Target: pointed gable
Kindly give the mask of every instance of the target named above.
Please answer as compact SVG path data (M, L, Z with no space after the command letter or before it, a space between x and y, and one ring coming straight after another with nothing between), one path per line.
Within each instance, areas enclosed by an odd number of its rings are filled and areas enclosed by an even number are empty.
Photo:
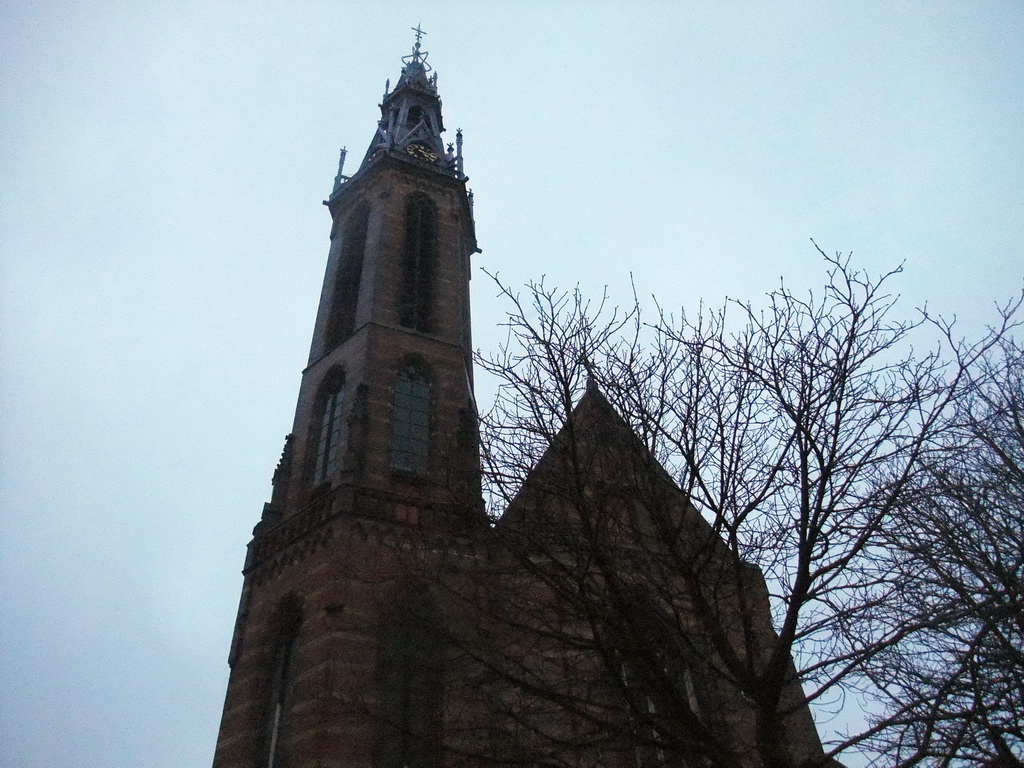
M609 654L620 662L623 676L633 679L654 667L653 680L643 687L656 710L658 684L680 684L694 714L705 710L729 721L734 756L755 755L754 708L735 686L736 675L755 674L770 660L779 640L772 624L767 587L759 567L741 560L706 521L628 423L591 380L585 392L508 507L497 528L506 553L521 564L523 576L516 588L532 589L530 579L545 586L551 606L562 625L575 621L582 626L576 648L592 643L596 654ZM789 661L780 727L789 734L795 764L819 758L822 748L794 667Z
M583 526L591 545L607 540L634 546L662 547L668 542L686 540L693 549L712 547L724 554L728 551L653 454L592 380L585 392L534 468L530 471L502 517L500 525L552 543L571 534L571 529Z

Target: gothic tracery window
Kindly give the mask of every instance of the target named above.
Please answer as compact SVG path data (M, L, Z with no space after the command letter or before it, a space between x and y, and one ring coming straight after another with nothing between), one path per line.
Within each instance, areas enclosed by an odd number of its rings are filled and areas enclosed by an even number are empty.
M357 208L346 224L344 230L339 264L331 301L332 303L328 321L326 345L328 350L334 348L353 333L358 302L360 283L366 245L369 214L369 208L365 204Z
M392 417L391 467L415 474L424 474L427 470L429 454L430 384L425 372L416 364L409 364L400 373L395 384Z
M316 452L314 464L313 483L317 485L329 479L333 474L337 465L343 418L344 392L344 379L338 376L323 396L318 427Z
M402 260L402 275L399 308L399 322L402 326L425 332L431 331L431 305L436 256L437 208L426 195L418 194L410 197L406 203L405 238Z

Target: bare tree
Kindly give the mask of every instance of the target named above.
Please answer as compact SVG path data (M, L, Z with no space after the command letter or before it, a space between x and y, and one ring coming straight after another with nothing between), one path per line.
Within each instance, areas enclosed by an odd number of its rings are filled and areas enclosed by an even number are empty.
M895 559L893 571L900 584L902 600L892 603L882 619L920 624L923 628L908 641L886 650L871 664L872 678L891 704L876 738L876 748L889 754L897 765L927 760L938 764L1024 766L1024 349L1007 338L972 373L974 386L949 414L941 450L930 455L916 496L893 525L889 550Z
M645 323L638 302L623 312L535 283L524 298L502 287L511 304L506 345L479 364L501 383L495 407L482 419L485 472L496 521L489 547L487 597L469 595L494 607L477 623L478 643L461 641L459 669L494 731L487 740L459 734L450 748L468 754L485 742L488 760L547 765L828 765L806 706L809 700L836 707L844 695L874 685L867 662L934 623L922 615L899 622L875 620L881 608L899 603L901 584L892 577L890 524L919 490L950 429L949 412L975 385L970 373L1013 324L1011 311L977 344L958 342L922 313L914 320L898 320L889 286L899 270L873 278L852 268L847 258L824 256L829 274L821 295L798 296L784 286L770 294L764 311L733 302L721 311L674 317L664 311ZM857 732L827 754L876 742ZM910 346L921 335L932 339L924 354ZM896 721L885 721L870 734L881 734Z

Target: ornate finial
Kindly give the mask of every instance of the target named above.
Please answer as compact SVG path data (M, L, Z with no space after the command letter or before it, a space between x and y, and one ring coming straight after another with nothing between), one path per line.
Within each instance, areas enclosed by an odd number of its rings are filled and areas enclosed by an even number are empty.
M332 194L340 189L341 185L348 179L343 174L343 170L347 152L346 148L342 148L340 152L340 156L337 176L334 181Z
M416 34L416 38L412 53L401 58L406 67L410 65L418 65L417 69L421 70L423 78L432 68L425 62L428 56L427 52L421 51L421 45L422 37L426 34L418 24L417 27L411 28ZM403 68L403 74L407 69Z

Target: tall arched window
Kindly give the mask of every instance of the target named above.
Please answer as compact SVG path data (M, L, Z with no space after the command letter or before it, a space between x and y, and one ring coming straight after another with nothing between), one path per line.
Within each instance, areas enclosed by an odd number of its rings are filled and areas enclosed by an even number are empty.
M288 763L289 733L289 713L294 703L293 699L297 642L301 619L301 604L296 596L290 594L279 605L270 622L269 633L272 646L270 664L268 668L266 719L260 768L283 768Z
M270 709L267 725L265 768L278 768L283 762L285 748L283 743L287 725L288 708L291 704L291 682L296 640L294 634L282 638L274 652L270 693Z
M327 389L321 400L322 404L319 414L316 454L314 463L313 480L315 486L332 477L337 465L343 418L344 392L344 379L338 375Z
M409 364L400 373L395 384L392 420L391 464L394 468L421 475L426 473L429 459L430 383L424 371L416 364Z
M369 209L365 204L358 207L349 219L345 226L338 270L332 297L332 303L328 323L326 345L328 350L333 349L353 333L367 236Z
M414 585L403 585L402 589L389 600L382 617L378 678L383 716L378 738L378 764L384 768L431 768L436 765L443 684L442 658L439 627L442 620L427 591Z
M402 276L399 306L399 323L403 326L426 332L431 331L431 303L435 264L437 224L437 208L426 195L418 194L409 198L406 205L406 226L402 265Z

